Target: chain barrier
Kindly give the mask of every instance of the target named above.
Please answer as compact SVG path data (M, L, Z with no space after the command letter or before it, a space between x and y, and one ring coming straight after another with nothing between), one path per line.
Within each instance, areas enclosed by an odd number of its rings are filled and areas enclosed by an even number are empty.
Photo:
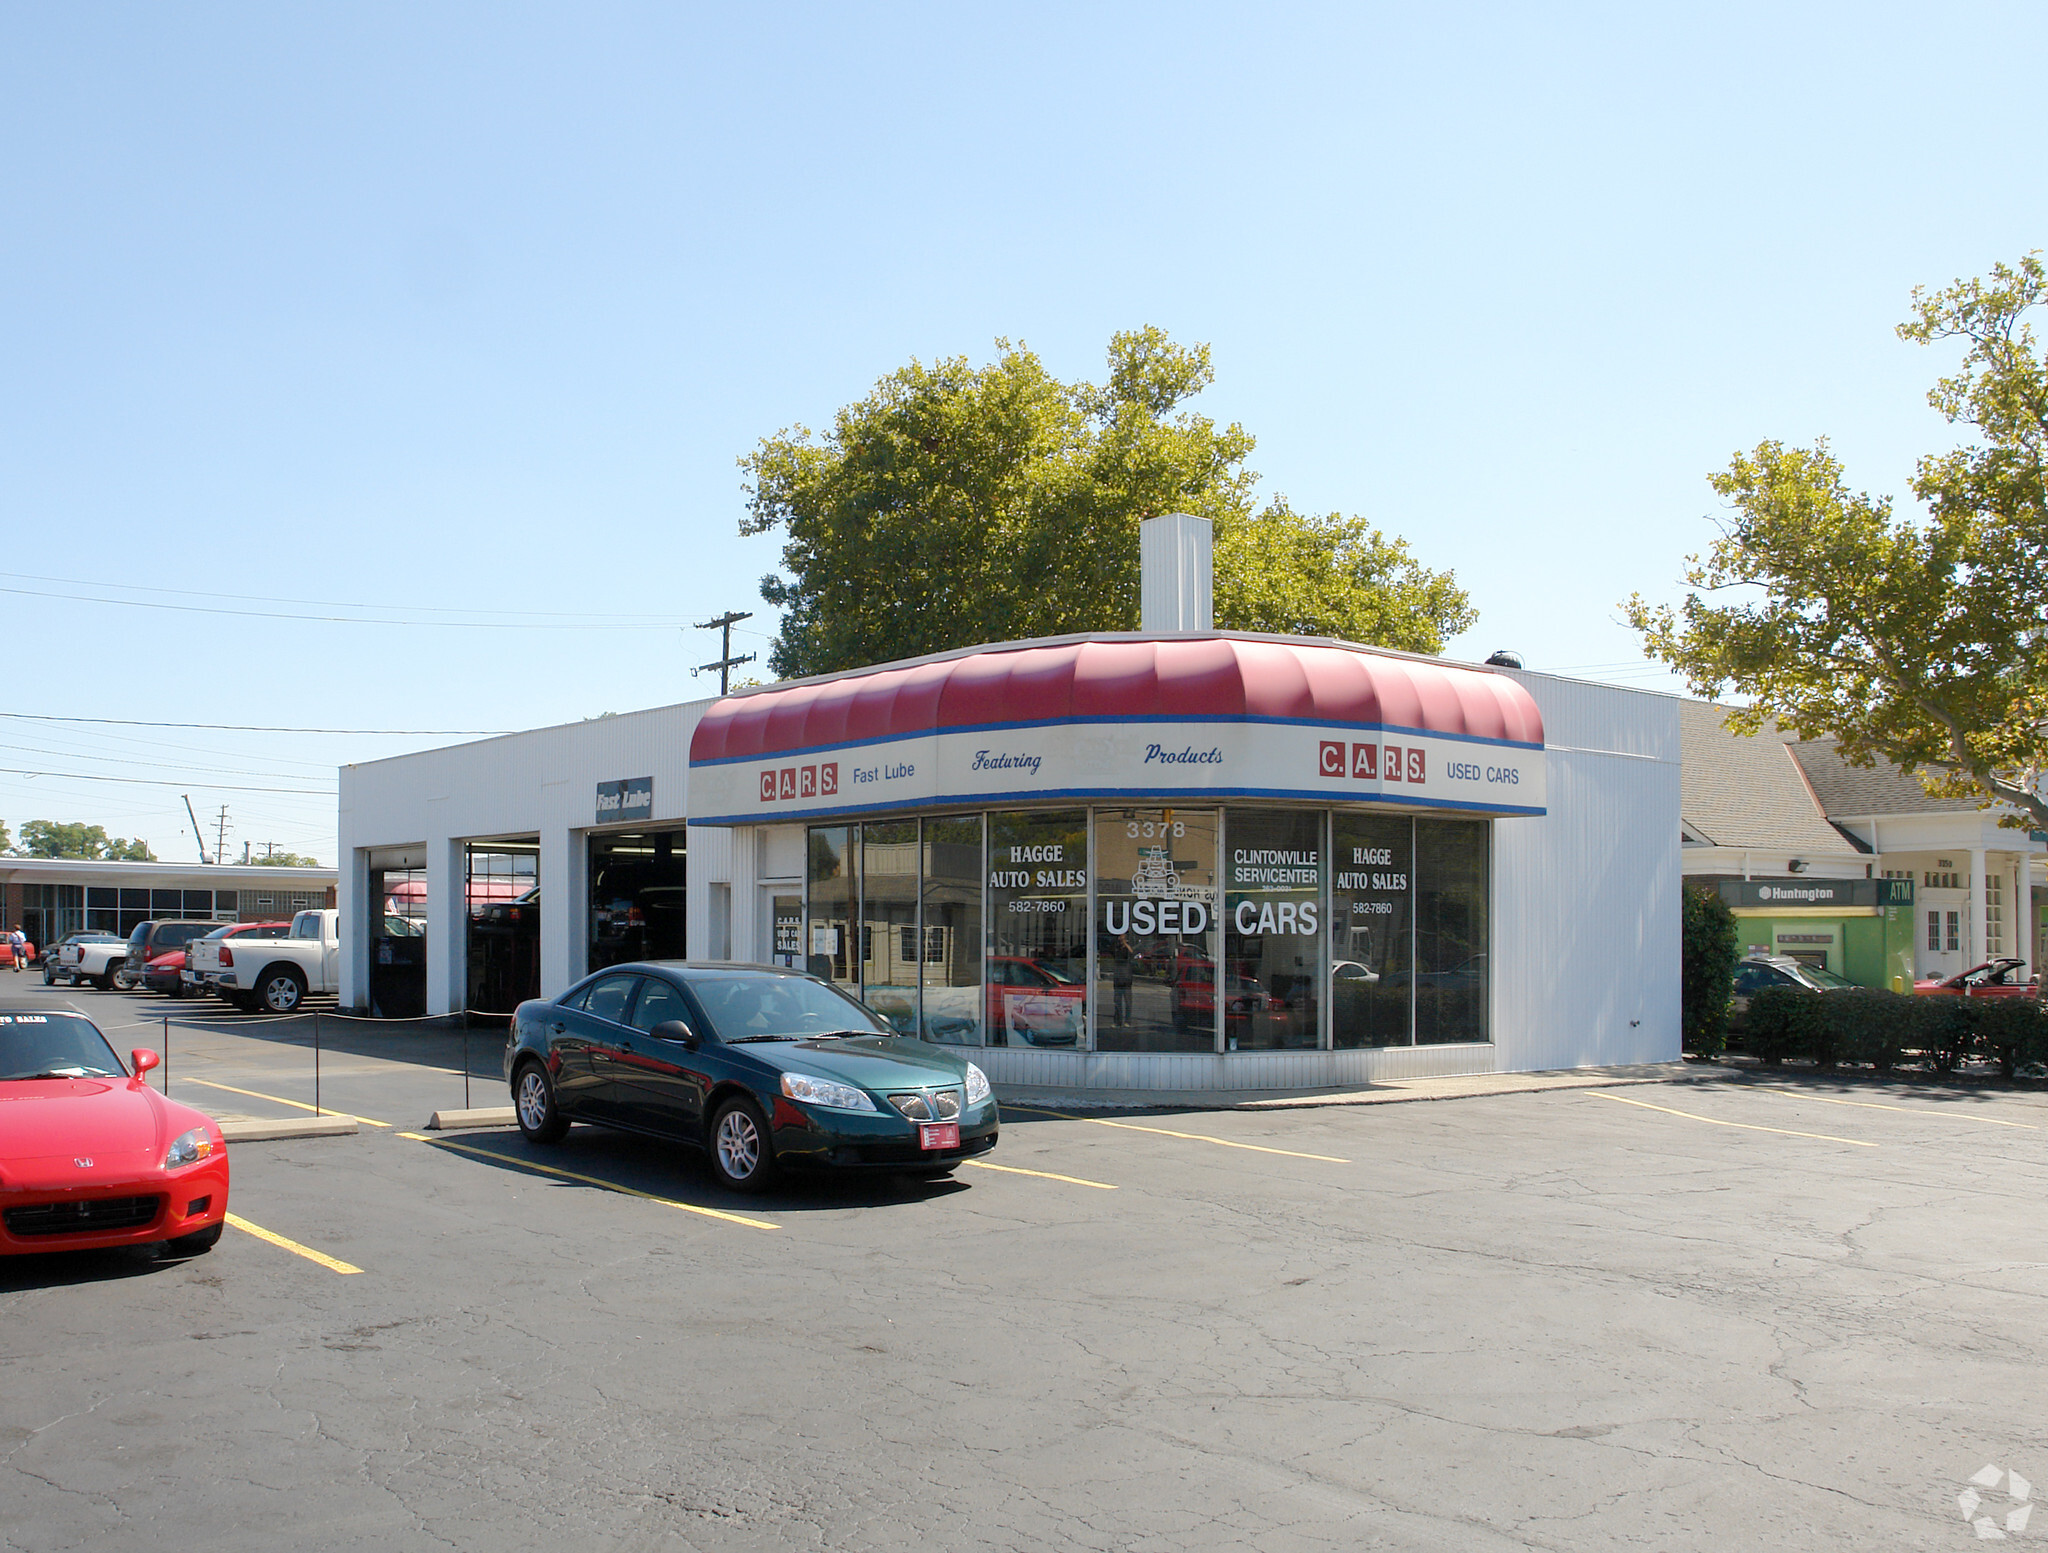
M378 1024L432 1025L440 1021L460 1019L463 1044L464 1109L471 1108L471 1019L501 1020L510 1017L502 1013L465 1008L444 1014L403 1017L377 1016L322 1009L263 1015L226 1011L220 1014L182 1013L176 1016L167 1012L155 1018L129 1021L103 1027L108 1032L149 1027L159 1028L161 1049L160 1080L163 1094L168 1095L170 1056L169 1032L174 1016L182 1029L198 1029L215 1034L230 1034L253 1025L271 1025L311 1019L313 1026L314 1082L314 1116L323 1115L321 1097L322 1019L334 1019L349 1023Z

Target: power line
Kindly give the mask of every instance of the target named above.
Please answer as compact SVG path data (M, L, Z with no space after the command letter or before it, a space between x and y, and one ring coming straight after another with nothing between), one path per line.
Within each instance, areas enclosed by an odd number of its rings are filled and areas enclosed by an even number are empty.
M319 615L178 604L137 599L116 599L1 586L0 593L48 599L60 599L121 607L248 618L447 629L586 631L607 630L670 630L681 623L673 619L641 622L593 621L582 623L556 623L541 621L433 621L376 616Z
M178 788L193 786L216 790L289 794L316 797L334 797L336 789L292 788L190 782L189 778L172 779L147 779L65 771L34 771L18 768L0 767L0 773L28 778L45 777L119 783L131 785L153 785Z
M269 602L349 609L409 610L431 614L500 615L510 613L563 620L624 619L640 624L664 627L676 623L668 616L596 616L589 612L545 611L522 609L517 611L489 610L453 606L366 604L357 602L278 597ZM186 588L170 588L112 582L105 579L81 579L17 573L16 579L112 589L119 591L174 594L183 597L246 599L246 593L222 593Z
M353 735L362 736L495 736L521 731L498 729L378 729L299 727L223 724L86 717L57 714L31 714L0 711L0 717L38 721L216 731L251 731L273 733Z

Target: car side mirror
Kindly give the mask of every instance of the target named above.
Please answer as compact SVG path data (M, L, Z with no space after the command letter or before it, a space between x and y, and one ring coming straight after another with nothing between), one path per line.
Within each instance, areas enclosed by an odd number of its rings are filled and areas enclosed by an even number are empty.
M139 1048L131 1050L131 1061L134 1076L138 1078L159 1066L161 1061L159 1053L152 1049Z
M680 1019L670 1019L656 1024L650 1033L654 1038L680 1044L692 1050L697 1049L700 1043L698 1038L686 1022Z

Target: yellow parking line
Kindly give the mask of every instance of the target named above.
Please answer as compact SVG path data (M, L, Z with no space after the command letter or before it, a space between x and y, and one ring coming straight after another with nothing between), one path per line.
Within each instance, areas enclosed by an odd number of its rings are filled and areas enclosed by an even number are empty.
M1114 1190L1119 1189L1114 1185L1059 1174L997 1164L980 1160L970 1159L962 1162L976 1168L1047 1179L1074 1185L1104 1190Z
M2038 1125L1958 1112L1953 1113L1930 1107L1912 1107L1872 1102L1860 1102L1755 1084L1748 1084L1741 1087L1788 1098L1808 1100L1845 1106L1892 1111L2029 1130L2042 1130Z
M225 1218L227 1223L245 1232L340 1274L349 1275L361 1273L363 1269L324 1254L244 1219L234 1213L226 1213Z
M1012 1104L1009 1109L1031 1111L1104 1126L1152 1133L1192 1141L1201 1141L1225 1147L1276 1155L1334 1163L1351 1163L1348 1159L1250 1144L1217 1137L1094 1117L1081 1117L1047 1108Z
M316 1113L348 1117L361 1123L380 1128L388 1128L392 1124L326 1107L319 1107L286 1098L197 1078L183 1077L178 1082L200 1085Z
M1853 1146L1874 1148L1879 1145L1869 1141L1730 1121L1675 1109L1595 1090L1586 1090L1589 1095L1685 1118L1727 1127L1833 1142Z
M395 1136L429 1144L437 1148L461 1152L499 1164L539 1172L666 1205L689 1213L757 1229L774 1231L783 1227L775 1223L691 1204L543 1163L412 1132L400 1132Z

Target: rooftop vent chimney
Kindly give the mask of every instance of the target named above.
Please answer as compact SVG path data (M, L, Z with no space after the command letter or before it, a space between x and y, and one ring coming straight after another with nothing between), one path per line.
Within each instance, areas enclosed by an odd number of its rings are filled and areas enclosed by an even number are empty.
M1209 519L1176 513L1145 519L1141 524L1141 628L1148 633L1196 632L1213 630L1212 564L1213 526Z
M1521 655L1512 649L1503 649L1495 651L1484 662L1488 666L1517 669L1523 669L1525 665Z

